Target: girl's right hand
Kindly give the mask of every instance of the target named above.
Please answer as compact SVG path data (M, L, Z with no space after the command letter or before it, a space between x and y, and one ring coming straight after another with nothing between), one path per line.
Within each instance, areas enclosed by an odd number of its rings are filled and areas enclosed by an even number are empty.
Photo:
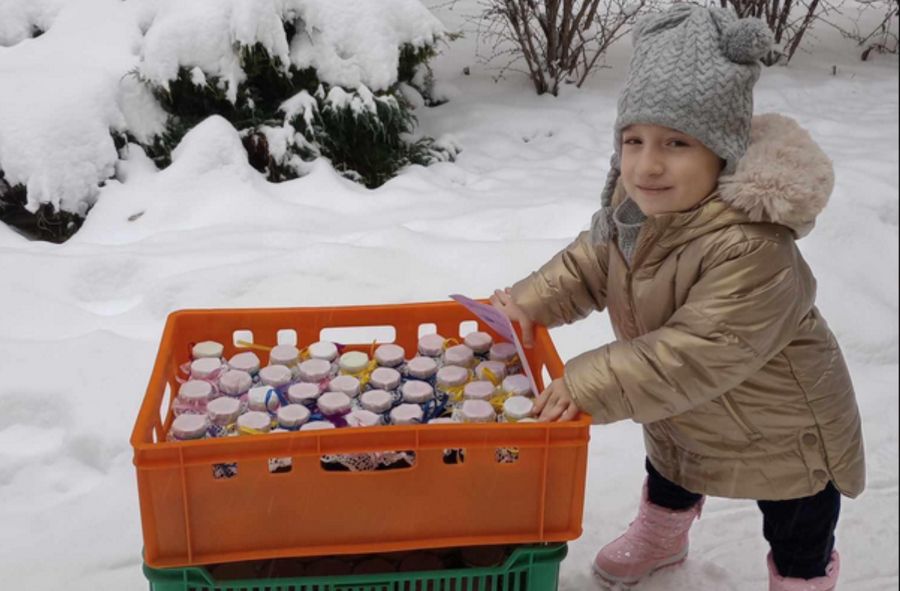
M513 301L510 294L512 290L508 287L504 290L495 290L490 299L491 304L508 318L512 321L517 322L521 328L523 344L526 347L531 348L534 342L533 329L533 323L522 308Z

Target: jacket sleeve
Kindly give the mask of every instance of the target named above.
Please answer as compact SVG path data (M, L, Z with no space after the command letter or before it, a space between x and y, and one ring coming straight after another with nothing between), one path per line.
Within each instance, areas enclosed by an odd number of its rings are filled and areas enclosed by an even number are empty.
M584 231L570 244L535 272L512 286L512 298L526 313L532 321L550 327L571 323L583 318L595 310L604 310L606 303L607 275L608 260L606 243L594 244L590 231Z
M757 239L732 245L713 256L685 301L662 327L630 341L617 341L575 357L567 363L564 378L577 406L594 417L594 422L605 423L631 418L640 423L649 423L680 414L726 393L754 374L790 342L799 324L814 304L815 281L792 240Z

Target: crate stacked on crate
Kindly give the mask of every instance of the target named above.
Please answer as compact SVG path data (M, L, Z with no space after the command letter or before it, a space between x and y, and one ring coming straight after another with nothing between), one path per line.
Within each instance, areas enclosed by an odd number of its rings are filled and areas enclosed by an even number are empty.
M416 351L423 325L442 335L461 336L461 326L473 325L474 315L453 302L336 308L249 309L177 311L168 318L148 388L132 434L148 577L160 579L157 588L174 578L195 589L232 589L211 583L207 565L415 551L422 548L437 549L506 545L512 554L493 570L469 574L513 581L522 568L531 569L539 556L564 556L566 542L581 534L589 418L563 423L514 422L402 424L353 428L284 431L260 437L225 437L170 441L176 400L193 347L203 339L223 344L222 356L230 360L251 342L257 347L275 344L288 332L300 345L326 340L326 334L375 334L409 351ZM526 361L540 389L545 376L560 377L563 367L546 330L539 329ZM329 470L335 458L398 454L408 459L384 470ZM355 586L338 578L320 589L403 589L369 581ZM347 344L344 352L372 352L371 338L359 338ZM477 328L500 340L490 328L478 323ZM543 591L544 587L522 587L522 591ZM465 581L465 569L451 573ZM294 580L287 588L306 589ZM229 467L228 477L221 478L221 467ZM408 583L414 575L396 575ZM517 451L509 462L508 450ZM526 545L556 543L548 547Z

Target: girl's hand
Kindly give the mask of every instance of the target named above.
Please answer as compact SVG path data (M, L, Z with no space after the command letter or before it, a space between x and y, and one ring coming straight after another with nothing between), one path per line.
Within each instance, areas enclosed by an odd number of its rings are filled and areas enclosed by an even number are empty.
M580 411L574 403L562 377L552 381L536 400L533 412L540 422L565 421L574 420Z
M523 345L528 348L532 347L534 342L533 329L533 323L522 308L513 302L510 294L511 290L508 286L505 290L495 290L490 299L491 304L507 316L510 320L518 323L521 328Z

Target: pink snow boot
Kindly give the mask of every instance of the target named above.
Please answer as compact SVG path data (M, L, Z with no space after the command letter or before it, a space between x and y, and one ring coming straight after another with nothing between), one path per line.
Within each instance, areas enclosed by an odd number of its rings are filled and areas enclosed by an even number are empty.
M632 585L660 568L681 563L688 553L688 532L694 520L699 518L704 500L686 510L676 511L652 504L649 500L645 483L637 517L624 534L602 548L596 556L593 566L594 572L599 578L612 585Z
M840 568L839 555L837 551L833 551L824 576L811 579L805 579L789 577L783 577L779 574L772 558L771 551L767 557L767 561L769 572L769 591L835 591Z

